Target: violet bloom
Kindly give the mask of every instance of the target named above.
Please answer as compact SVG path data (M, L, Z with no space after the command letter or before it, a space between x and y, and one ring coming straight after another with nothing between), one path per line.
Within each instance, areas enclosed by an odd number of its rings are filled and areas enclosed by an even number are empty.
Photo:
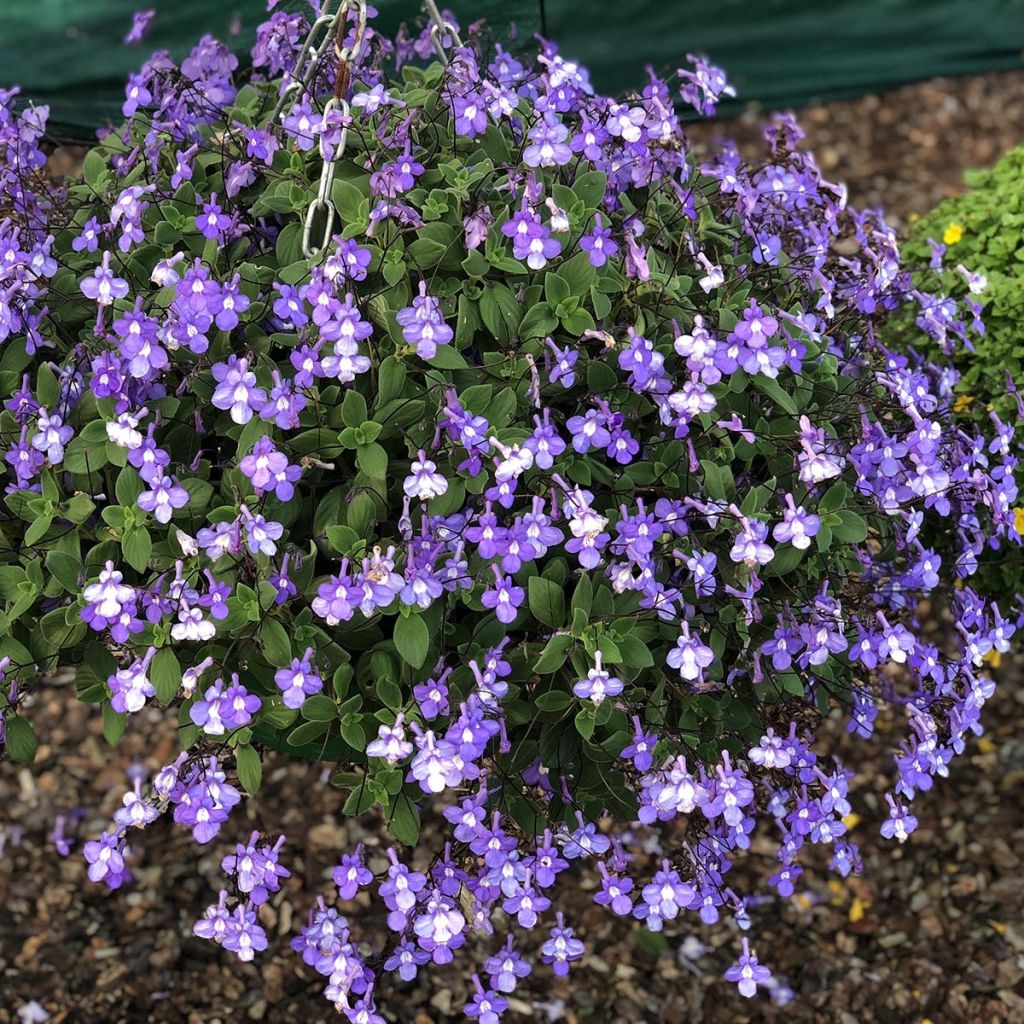
M593 230L579 239L580 247L587 253L590 264L596 268L604 266L608 259L616 254L619 246L612 238L611 228L602 227L599 213L595 214Z
M156 14L155 9L139 10L134 13L131 27L128 33L124 38L124 43L128 45L134 45L140 43L145 37L148 31L150 25Z
M818 516L806 512L803 506L796 506L792 494L788 493L784 496L788 508L783 513L783 521L775 525L773 529L773 536L776 541L783 542L790 542L796 549L805 550L810 546L811 540L819 532L821 523Z
M448 483L445 477L437 471L437 466L433 461L427 458L424 450L420 448L418 459L412 461L410 468L410 473L405 479L403 488L406 495L425 501L442 496L448 490Z
M45 408L39 408L36 433L31 436L30 443L32 448L43 453L51 464L56 466L63 462L65 446L70 440L73 435L73 427L64 424L61 416L56 413L49 413Z
M111 706L119 713L133 713L141 710L148 698L155 696L156 691L147 674L150 663L156 652L156 648L150 646L143 658L135 660L129 668L117 670L113 675L109 676L107 682L112 694Z
M256 386L256 377L248 368L248 359L231 355L226 363L220 362L213 364L212 373L217 385L211 400L216 409L229 410L233 422L245 425L252 417L254 409L265 406L267 399L265 392Z
M587 677L576 682L573 687L573 692L579 699L589 699L595 706L599 706L608 697L613 697L619 695L624 687L622 680L609 674L602 666L602 658L601 651L597 650L594 655L594 666L588 672Z
M403 330L403 337L408 344L415 346L417 354L422 358L429 359L436 355L437 346L450 343L454 336L454 331L447 325L441 312L439 301L427 295L425 281L420 281L419 295L413 299L412 306L401 309L396 315L396 320Z
M189 711L192 722L201 727L207 735L218 736L250 724L252 717L262 707L262 701L257 695L249 693L239 681L237 674L232 674L230 685L225 689L223 680L218 678L205 692L204 699L193 704Z
M222 943L223 947L235 953L242 962L251 962L254 958L255 952L265 950L269 942L262 927L257 923L256 910L241 903L229 920L225 937Z
M703 670L714 662L714 652L697 637L690 634L689 623L684 620L681 626L681 632L674 647L666 657L667 664L677 669L684 680L695 681L703 678Z
M499 621L507 625L514 621L518 613L518 609L525 599L525 592L523 588L516 586L510 576L503 576L497 566L492 566L495 576L496 583L494 587L486 590L481 597L481 601L484 607L494 611Z
M467 250L471 251L483 244L487 237L493 218L489 208L485 206L464 218L463 223L465 243Z
M97 250L102 229L100 223L95 217L91 217L83 226L80 233L72 240L72 249L76 252L85 251L91 253Z
M622 877L609 873L605 864L601 862L598 866L602 877L602 889L593 897L596 904L607 906L615 915L623 917L628 916L633 910L632 899L629 894L634 884L633 879L627 876Z
M502 1016L509 1006L508 1000L498 993L483 988L478 975L474 974L472 978L475 990L472 999L463 1006L463 1012L469 1019L478 1021L478 1024L500 1024Z
M131 877L124 861L128 851L120 832L114 833L104 831L96 840L88 841L83 848L84 857L89 865L88 872L89 879L94 882L103 882L112 890L118 888Z
M334 883L338 890L338 899L349 900L354 898L359 889L368 886L374 879L373 873L364 865L362 855L363 845L358 844L353 854L344 854L339 865L333 870L332 877Z
M772 977L769 969L759 964L756 957L749 949L749 939L742 939L743 952L736 964L727 969L724 975L725 979L737 984L740 994L747 998L754 997L758 985L766 986Z
M561 166L570 162L574 156L572 150L566 142L569 134L568 128L552 113L548 113L528 132L529 144L523 149L523 162L529 167L546 167Z
M256 443L249 454L242 459L239 465L240 470L250 481L258 496L272 491L280 502L286 502L294 495L294 485L301 476L303 470L299 466L289 464L287 456L277 450L272 439L267 435L263 435Z
M572 928L565 925L563 912L559 911L557 915L557 923L551 930L549 939L541 945L541 958L544 963L552 965L555 976L564 977L569 973L569 964L582 958L585 948L583 942L576 938Z
M93 630L100 631L120 618L124 608L135 601L136 590L123 582L123 575L115 566L115 562L107 560L95 583L86 586L82 594L85 604L81 613L82 618Z
M272 520L268 520L263 516L250 514L245 519L244 526L246 543L249 550L253 555L261 553L271 558L277 551L277 542L282 537L284 530L283 524Z
M465 942L466 920L450 897L445 896L439 889L435 889L428 899L423 911L414 921L413 930L417 937L421 948L430 953L435 964L443 965L453 961L453 950L460 948Z
M424 951L420 950L411 942L407 940L397 944L391 956L384 962L384 971L395 973L405 982L410 982L417 977L419 967L431 961L431 955Z
M403 725L404 715L399 713L393 726L389 726L385 723L381 723L378 730L378 737L367 745L366 751L367 757L378 757L394 765L410 756L413 752L414 748L413 744L407 741Z
M519 979L530 975L531 969L529 962L513 947L514 938L509 934L505 948L484 961L484 968L490 977L493 986L498 992L509 993L515 990Z
M109 267L111 253L107 251L103 254L101 265L95 269L92 276L85 278L80 285L80 289L86 297L93 300L101 307L112 305L118 299L124 298L128 294L129 286L127 282L114 276Z
M293 709L299 709L308 697L323 690L323 681L312 664L313 648L307 648L301 659L293 658L289 667L279 669L275 674L275 683L282 692L284 706Z
M217 194L213 192L209 201L203 204L202 211L195 219L196 228L207 240L223 242L232 224L232 218L223 213L221 206L217 202Z
M539 216L527 207L524 200L523 208L513 215L512 219L502 224L501 232L513 241L513 254L516 259L525 260L531 270L541 270L549 260L555 258L561 251L561 243L550 237L550 230L542 224Z
M138 497L137 504L143 511L151 512L159 524L166 525L173 516L174 511L187 506L190 499L189 492L183 487L179 485L174 477L164 475L150 481L150 489L142 492Z

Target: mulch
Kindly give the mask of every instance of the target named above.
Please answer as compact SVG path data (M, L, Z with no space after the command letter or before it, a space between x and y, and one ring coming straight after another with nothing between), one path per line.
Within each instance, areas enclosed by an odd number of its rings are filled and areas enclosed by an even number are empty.
M35 767L0 766L0 1024L19 1021L18 1012L34 999L58 1022L73 1024L231 1024L248 1021L320 1023L339 1019L320 994L324 982L288 948L317 894L330 894L330 867L360 839L377 859L381 846L372 820L350 821L341 816L343 795L329 786L320 766L281 760L267 763L261 797L238 808L218 839L198 854L187 832L167 821L156 822L133 844L135 881L114 894L88 882L79 848L110 820L133 762L154 770L177 753L174 725L153 709L136 717L117 749L105 745L97 715L75 701L71 686L54 686L37 696L30 713L43 740ZM783 1008L764 997L744 1001L720 975L734 958L741 934L731 922L705 927L690 914L656 940L591 903L596 879L586 872L573 879L561 902L589 951L565 981L539 966L511 998L510 1020L596 1024L655 1022L674 1024L1019 1024L1024 1021L1024 740L1020 728L1024 691L1020 663L1007 663L983 720L990 731L955 763L950 776L914 804L920 827L903 848L878 837L891 745L901 733L900 722L882 722L879 736L868 742L846 740L840 720L827 721L822 733L858 774L853 789L865 873L840 881L820 864L809 866L794 900L770 900L752 910L752 939L761 959L793 988L793 999ZM852 201L885 206L902 223L958 189L963 169L991 162L1019 140L1024 108L1024 73L1002 73L912 86L887 95L807 109L800 116L825 172L849 182ZM271 947L250 966L191 934L192 923L217 894L220 857L253 829L287 835L286 862L293 874L261 913ZM459 956L455 969L430 969L410 985L383 983L377 999L390 1021L429 1024L460 1020L467 987L464 968L493 950L474 947ZM773 872L771 843L759 839L734 871L737 891L747 891ZM371 944L384 930L367 898L341 907ZM60 859L48 837L58 813L68 818L76 849ZM717 127L752 147L757 134L753 115ZM695 146L706 145L711 133L704 127L690 131Z

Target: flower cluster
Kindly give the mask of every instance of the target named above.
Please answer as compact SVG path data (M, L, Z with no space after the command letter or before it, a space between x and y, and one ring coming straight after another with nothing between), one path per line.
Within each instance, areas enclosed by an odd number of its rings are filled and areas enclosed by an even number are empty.
M247 81L224 46L206 37L179 66L158 53L127 84L124 123L86 156L83 181L62 189L33 180L46 112L15 112L12 94L1 93L0 354L6 474L0 560L0 718L7 755L32 760L31 696L48 667L74 662L80 699L101 706L108 736L145 727L141 709L164 709L178 722L183 754L126 795L110 829L84 846L91 879L116 887L128 881L128 836L166 813L207 845L260 783L265 749L327 762L351 816L378 810L398 844L379 857L347 852L332 875L342 902L367 890L390 928L389 945L367 956L364 935L322 896L293 947L325 978L325 996L352 1022L376 1023L383 976L473 960L466 1016L495 1024L521 978L539 968L565 976L584 954L585 931L558 904L565 876L587 862L600 880L594 902L657 933L689 915L752 927L757 897L736 891L730 871L758 834L778 857L767 887L788 898L813 846L844 876L861 865L848 831L851 772L814 744L816 716L845 707L851 732L867 738L885 700L905 722L881 834L904 842L917 825L910 806L967 746L993 688L984 666L1007 648L1018 623L975 583L985 552L1017 545L1014 432L993 412L989 434L954 417L955 372L883 345L884 327L904 310L928 310L927 335L941 319L960 344L976 329L945 296L923 301L880 214L847 208L844 189L823 179L791 116L774 118L757 165L724 143L699 167L688 153L676 103L710 113L730 87L705 60L622 101L596 94L584 71L543 40L530 60L468 41L428 67L430 32L389 41L369 30L338 88L347 106L323 103L336 87L325 70L302 92L280 78L302 54L303 15L276 11L259 30ZM268 944L257 911L287 876L280 849L255 834L222 861L232 880L195 928L246 961ZM745 996L774 982L746 943L728 977ZM921 599L946 606L955 627L939 646L917 619ZM330 202L338 229L315 259L303 256L304 229L319 230ZM327 198L317 185L325 158L335 174ZM266 117L281 96L280 124Z

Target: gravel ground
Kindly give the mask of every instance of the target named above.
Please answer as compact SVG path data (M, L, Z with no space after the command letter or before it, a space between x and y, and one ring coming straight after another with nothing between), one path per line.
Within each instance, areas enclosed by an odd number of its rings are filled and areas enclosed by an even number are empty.
M338 1019L320 997L321 979L299 964L287 944L317 893L329 893L329 871L340 852L362 837L373 850L376 837L340 817L341 796L324 784L318 766L279 761L267 765L261 799L238 810L218 841L197 860L188 833L164 821L152 826L135 846L135 883L113 895L88 883L78 848L109 820L133 761L153 768L174 758L174 726L152 711L149 722L134 722L117 749L104 745L97 716L75 702L71 687L54 687L38 697L31 713L45 741L33 770L0 763L0 1024L16 1021L29 1000L37 1000L55 1022L74 1024L225 1024L249 1020L314 1024ZM864 876L838 881L810 865L797 898L756 908L753 932L761 959L787 978L795 996L784 1009L763 998L746 1002L720 977L739 944L733 925L676 927L658 944L591 904L594 877L579 877L567 907L591 953L565 982L540 969L515 994L510 1020L674 1024L1021 1024L1024 1020L1024 741L1020 728L1024 691L1020 664L1001 669L1001 685L984 718L991 732L956 764L951 776L915 804L920 829L902 849L878 839L886 736L865 745L844 740L839 722L825 724L858 774L854 788L863 821L853 828L864 858ZM801 118L825 172L849 182L852 201L884 206L902 223L959 189L963 169L991 162L1021 139L1024 72L916 84L888 95L803 110ZM213 945L191 937L191 924L216 893L221 855L252 828L287 834L292 877L263 913L271 945L256 965L243 965ZM424 981L381 991L379 1001L395 1022L439 1024L460 1019L464 980L455 972L432 972ZM693 143L706 145L715 130L737 136L745 146L758 136L754 114L737 121L693 129ZM737 889L771 874L770 847L758 843L740 868ZM59 813L69 816L77 850L61 860L47 838ZM381 927L363 903L345 908L371 938ZM73 170L76 153L58 149L52 169Z

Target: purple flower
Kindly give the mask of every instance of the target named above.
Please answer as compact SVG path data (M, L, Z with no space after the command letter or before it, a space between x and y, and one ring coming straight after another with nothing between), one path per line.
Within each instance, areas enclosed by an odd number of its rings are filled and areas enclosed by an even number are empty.
M129 287L127 282L122 279L115 277L109 268L111 252L107 251L103 253L102 261L90 277L86 277L80 284L80 289L85 296L97 302L100 307L112 305L115 300L123 298L128 294Z
M783 512L783 521L775 525L773 529L773 536L776 541L792 543L797 549L806 550L810 545L811 539L818 534L821 524L820 517L807 513L803 506L796 506L792 494L788 493L784 496L788 508Z
M359 889L368 886L373 880L373 874L363 863L362 854L363 846L358 844L353 854L344 854L339 865L333 871L332 878L338 890L338 898L344 900L350 900L354 898Z
M113 833L104 831L96 840L88 841L83 848L83 853L88 865L88 878L94 882L103 882L113 891L130 879L131 875L123 860L129 851L120 832Z
M552 259L561 252L561 244L550 236L550 230L542 224L539 216L527 207L524 200L523 208L513 215L512 219L502 224L501 232L513 241L513 254L516 259L525 260L531 270L540 270Z
M134 13L131 27L128 33L124 38L124 44L133 45L140 43L145 37L148 31L150 24L156 15L156 11L152 9L138 11Z
M151 512L159 524L168 524L175 510L186 507L190 499L189 492L181 486L173 476L163 475L149 481L150 489L142 492L138 497L137 504L143 511Z
M244 475L249 479L258 496L272 491L280 502L286 502L294 495L294 485L302 475L300 466L288 464L287 456L277 450L270 436L265 435L256 442L249 454L241 460L239 467Z
M510 576L502 576L496 565L493 568L496 582L493 588L487 589L480 598L484 607L494 611L499 621L505 624L513 622L517 616L519 607L525 599L525 590L515 585Z
M204 203L200 214L195 220L197 230L208 240L222 242L225 238L232 225L232 218L224 213L217 201L217 194L213 193L208 202Z
M684 680L693 682L703 678L703 670L711 665L714 660L714 652L696 636L691 636L688 622L683 621L680 634L674 647L666 657L667 664L677 669Z
M245 540L250 552L254 555L261 553L268 556L273 556L277 551L277 542L282 537L285 527L280 523L272 520L268 520L261 514L250 514L244 519Z
M419 295L413 299L412 306L399 310L396 316L396 320L403 330L403 337L407 343L415 346L417 354L422 358L429 359L436 355L437 346L450 343L454 336L453 330L445 323L438 300L427 295L425 281L420 281Z
M624 687L622 680L610 675L607 671L603 669L601 661L602 657L600 649L594 653L594 665L588 672L587 677L576 682L573 687L573 692L579 699L589 699L597 707L608 697L618 696L622 691Z
M574 937L573 929L565 925L563 914L560 910L557 914L557 923L551 930L549 939L541 945L541 958L544 963L552 965L556 976L565 977L569 972L570 963L582 958L585 948L583 942Z
M418 459L413 460L410 467L410 473L404 481L403 488L406 495L427 501L445 494L448 488L448 483L444 476L438 472L436 464L427 458L424 450L420 449Z
M230 411L231 419L237 424L246 424L252 417L254 409L265 407L267 399L265 392L256 386L256 377L248 368L248 360L244 357L230 355L226 363L220 362L213 364L212 373L217 385L211 400L216 408Z
M261 699L247 690L239 681L237 674L232 674L230 685L225 688L223 680L218 678L205 692L203 700L195 702L190 709L190 717L193 723L201 727L207 735L220 736L227 732L250 724L252 717L262 706Z
M602 227L599 213L595 214L593 230L580 238L579 244L588 255L591 265L597 268L604 266L608 259L618 253L618 245L613 241L611 228Z
M740 994L748 998L754 997L758 985L766 986L772 977L769 969L759 964L755 955L750 952L748 939L742 939L743 952L736 964L727 969L724 975L726 980L736 983Z
M307 648L301 659L293 658L289 667L280 669L275 673L274 682L282 692L284 705L289 708L299 709L308 697L323 690L323 681L312 664L313 648Z
M528 132L530 143L523 149L523 162L529 167L549 167L565 165L573 159L573 152L566 143L569 133L568 129L554 114L548 113Z

